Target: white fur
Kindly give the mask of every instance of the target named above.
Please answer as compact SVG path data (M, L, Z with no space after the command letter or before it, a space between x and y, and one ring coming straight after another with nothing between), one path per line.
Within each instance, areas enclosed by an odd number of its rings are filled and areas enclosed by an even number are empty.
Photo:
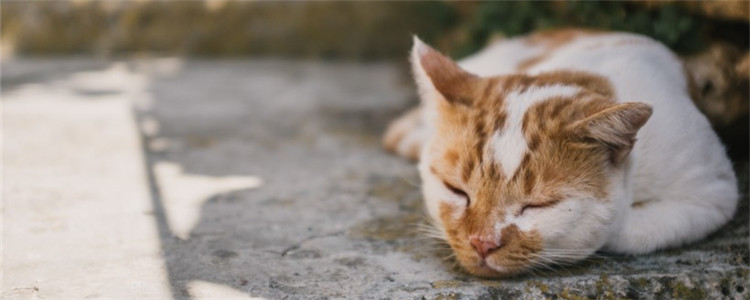
M528 45L523 38L515 38L489 45L484 49L477 53L465 58L458 63L461 67L479 76L492 76L506 74L516 73L517 65L526 60L542 54L545 50L541 47Z
M578 250L568 258L582 258L602 247L620 253L642 253L699 240L726 223L734 214L738 197L736 179L723 147L704 116L696 109L688 95L687 84L680 61L664 46L648 38L626 33L611 33L582 37L555 50L544 60L527 71L531 75L556 70L580 70L604 76L614 85L617 102L644 102L653 106L653 115L637 136L637 141L624 168L609 175L612 185L609 192L611 199L593 199L588 195L571 193L567 200L550 208L525 213L521 216L508 218L524 230L536 229L542 234L546 250L567 249ZM553 95L574 93L572 89L557 86L514 97L528 97L532 101L510 101L507 108L510 114L508 129L493 136L494 153L506 174L514 173L526 147L526 142L516 129L519 119L532 103ZM518 63L539 53L540 49L525 45L522 37L493 45L459 63L468 71L484 76L512 73ZM427 137L419 167L424 182L423 187L428 211L440 226L438 206L450 193L428 169L432 159L426 150L432 141ZM430 105L438 95L418 61L413 59L415 74L426 111L425 116L436 116ZM643 207L633 208L632 203L648 201ZM413 55L418 55L420 42L416 42ZM496 232L503 228L503 224L497 224Z
M507 180L513 177L524 156L527 151L527 142L523 134L522 125L523 118L528 108L537 103L542 102L556 96L572 96L581 90L577 87L558 85L560 84L540 87L532 87L522 92L518 91L513 91L506 96L505 108L507 115L507 120L504 128L495 132L492 141L492 146L495 156L495 160L500 163L502 169Z
M453 213L452 217L455 219L459 218L465 209L465 205L458 205L458 203L449 199L454 199L455 195L445 187L441 180L436 177L430 170L430 162L429 151L425 151L424 147L423 149L418 167L422 181L422 187L425 200L426 208L434 223L443 229L442 220L439 216L440 214L440 203L447 203L453 206Z

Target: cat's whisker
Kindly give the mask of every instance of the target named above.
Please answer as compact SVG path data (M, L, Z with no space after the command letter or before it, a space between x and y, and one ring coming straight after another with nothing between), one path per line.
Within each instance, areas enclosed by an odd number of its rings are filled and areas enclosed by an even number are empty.
M539 262L535 261L528 261L526 265L526 269L527 268L533 272L534 276L539 276L539 272L544 272L551 271L555 272L555 270L550 266L544 263Z
M422 187L422 185L417 183L415 183L410 180L403 174L399 174L398 177L409 185L413 187L415 187L421 189Z
M562 276L557 269L552 266L557 266L557 263L544 257L534 255L536 256L531 256L538 259L539 260L529 260L529 264L534 266L538 268L541 267L546 269L555 273L559 276Z
M550 271L554 273L558 276L564 276L565 274L561 273L561 271L571 275L571 271L567 268L572 262L564 261L559 261L549 257L547 257L542 253L533 253L535 254L526 255L528 256L523 258L531 258L525 263L529 266L532 266L537 269L542 268Z
M446 261L455 261L456 256L454 255L447 255L449 256L442 257L441 260Z
M432 225L423 224L419 223L421 224L416 224L415 229L416 227L419 231L426 232L442 233L442 230Z
M576 261L588 259L588 260L595 259L600 259L609 262L615 262L611 258L595 253L587 255L588 251L581 251L578 256L574 251L567 251L561 252L553 250L546 250L541 253L547 257L566 260L566 263L570 264Z

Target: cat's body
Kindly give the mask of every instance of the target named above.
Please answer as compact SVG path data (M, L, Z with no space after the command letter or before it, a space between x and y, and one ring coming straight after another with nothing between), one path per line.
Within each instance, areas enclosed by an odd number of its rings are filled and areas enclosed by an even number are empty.
M600 249L629 254L644 253L701 239L728 221L734 213L738 196L735 176L723 148L706 119L692 104L682 65L668 49L653 40L633 34L562 30L503 41L461 61L458 65L416 40L412 60L422 102L419 108L393 123L385 137L386 147L404 156L418 158L427 209L456 253L459 262L471 273L487 276L514 274L535 266L581 259Z

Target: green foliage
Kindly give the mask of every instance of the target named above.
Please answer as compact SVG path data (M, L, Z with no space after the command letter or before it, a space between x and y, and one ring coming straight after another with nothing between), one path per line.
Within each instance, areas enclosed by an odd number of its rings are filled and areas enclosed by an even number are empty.
M412 5L400 9L405 12L404 17L409 16L419 16L411 20L421 26L425 29L420 32L420 37L428 42L432 42L436 40L447 31L458 23L459 20L456 11L449 6L445 2L429 1L420 1L412 3ZM409 40L411 43L411 36Z
M701 19L691 15L680 6L675 4L665 4L656 9L650 10L641 5L625 2L593 1L547 2L514 1L510 2L485 2L480 5L477 19L470 31L469 43L459 54L469 54L481 48L491 34L500 32L508 36L514 36L537 30L565 27L582 27L633 32L643 34L658 40L678 52L692 52L700 50L706 44L703 36L705 25Z

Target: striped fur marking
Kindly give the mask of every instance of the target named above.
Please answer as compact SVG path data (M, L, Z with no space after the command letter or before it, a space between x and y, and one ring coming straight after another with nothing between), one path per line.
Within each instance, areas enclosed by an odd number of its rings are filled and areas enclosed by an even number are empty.
M580 87L556 84L538 87L534 86L523 90L517 90L509 93L506 99L506 113L508 117L504 127L500 130L496 131L492 139L492 144L495 159L500 165L507 181L512 178L522 161L528 149L528 145L524 135L522 123L526 111L533 105L544 101L553 97L569 97L574 95L580 91Z

